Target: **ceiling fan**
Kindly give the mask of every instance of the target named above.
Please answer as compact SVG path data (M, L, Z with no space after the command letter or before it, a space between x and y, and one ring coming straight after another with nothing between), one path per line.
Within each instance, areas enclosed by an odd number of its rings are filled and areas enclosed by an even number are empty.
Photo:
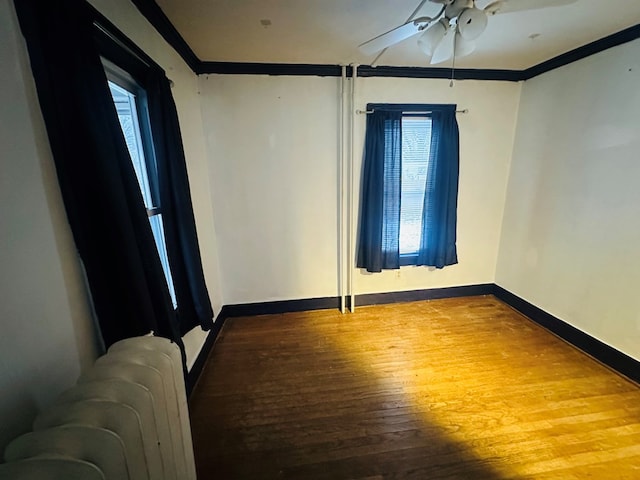
M368 55L379 54L371 64L375 64L386 49L410 37L422 33L418 40L418 46L427 56L431 57L430 64L437 64L452 58L463 57L473 52L475 48L475 41L484 31L487 26L489 16L505 13L568 5L578 0L500 0L491 2L481 10L476 5L476 0L422 0L414 12L405 23L360 45L359 50ZM440 11L433 17L422 16L414 18L427 1L441 5Z

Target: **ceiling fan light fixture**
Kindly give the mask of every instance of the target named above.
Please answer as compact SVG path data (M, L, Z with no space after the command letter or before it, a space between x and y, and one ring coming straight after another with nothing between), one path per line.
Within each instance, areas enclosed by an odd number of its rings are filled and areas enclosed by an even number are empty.
M451 34L450 35L448 30L445 36L436 48L430 62L433 65L441 63L453 57L454 53L454 49L455 35Z
M427 56L431 57L431 63L436 64L446 60L455 54L460 57L471 53L476 45L472 42L481 35L487 27L488 16L498 14L531 10L575 4L580 0L485 0L489 3L482 9L476 8L476 0L420 0L418 7L404 24L398 26L359 45L359 50L366 55L378 54L374 64L389 47L397 44L412 36L421 34L417 42L419 47ZM415 17L427 1L442 6L437 14L433 17Z
M425 30L425 32L418 38L418 46L427 56L433 56L434 52L445 36L447 32L447 28L442 20L435 23Z
M458 58L466 56L470 54L474 51L476 46L474 41L465 39L460 32L456 32L455 37L455 45L454 47L455 57Z
M486 12L474 7L465 9L459 16L457 22L457 30L464 39L469 41L477 39L485 30L487 26L488 20Z

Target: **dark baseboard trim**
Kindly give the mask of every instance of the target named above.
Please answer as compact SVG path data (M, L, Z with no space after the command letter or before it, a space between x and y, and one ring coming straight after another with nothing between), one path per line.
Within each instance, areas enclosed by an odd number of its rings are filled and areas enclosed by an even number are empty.
M494 290L494 284L480 284L474 285L440 288L417 290L382 293L366 294L356 295L356 307L361 306L375 305L438 299L485 295L493 294Z
M494 295L499 299L533 321L594 358L605 365L635 382L640 384L640 362L634 359L550 314L501 287L494 284Z
M416 301L486 295L492 295L541 326L610 368L635 382L640 384L640 362L634 359L550 314L496 284L492 283L452 287L360 295L356 295L356 307L361 306L398 303ZM204 345L187 377L187 395L189 396L194 388L217 338L227 318L236 317L295 312L326 309L340 309L340 297L323 297L317 298L226 305L222 308Z
M447 298L493 294L494 284L473 285L421 290L356 295L356 307L362 306ZM233 317L273 314L328 309L340 309L340 297L322 297L315 298L230 305L225 305L222 310L226 318ZM346 297L347 308L349 305L349 297Z
M188 372L186 381L187 399L190 396L204 368L206 361L223 326L227 317L224 313L224 306L216 319L211 330L210 330L206 340L197 357L190 371Z
M275 314L313 310L330 309L336 309L340 307L340 301L339 297L323 297L316 298L263 302L242 304L226 305L223 309L227 317L231 317L250 316L268 314Z

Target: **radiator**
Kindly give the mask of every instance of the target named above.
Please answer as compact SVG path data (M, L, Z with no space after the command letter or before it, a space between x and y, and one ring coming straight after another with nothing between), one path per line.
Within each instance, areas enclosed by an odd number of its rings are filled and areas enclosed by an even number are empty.
M60 395L54 404L38 415L34 422L33 431L19 437L9 444L4 453L5 464L0 464L0 480L56 480L60 479L71 480L196 480L196 475L180 351L176 345L163 338L146 336L127 339L113 345L78 382L74 387Z

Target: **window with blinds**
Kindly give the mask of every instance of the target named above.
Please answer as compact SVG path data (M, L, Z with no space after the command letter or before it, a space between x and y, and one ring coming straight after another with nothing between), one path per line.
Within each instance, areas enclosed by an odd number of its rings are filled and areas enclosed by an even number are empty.
M402 158L400 234L399 244L400 256L406 256L417 255L420 247L422 221L431 139L432 118L426 116L414 115L407 115L402 117Z

